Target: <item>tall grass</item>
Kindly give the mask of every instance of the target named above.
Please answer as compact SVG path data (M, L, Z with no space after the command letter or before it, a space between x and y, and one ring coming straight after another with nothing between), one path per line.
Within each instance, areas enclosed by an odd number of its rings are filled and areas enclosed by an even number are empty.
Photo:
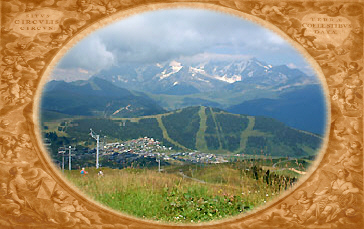
M104 168L105 177L98 177L96 169L89 169L89 173L85 176L81 176L78 171L65 171L66 177L77 186L92 198L112 208L134 216L166 222L201 222L236 215L265 203L280 193L284 189L279 186L278 181L274 181L270 184L267 184L262 172L258 175L258 179L248 171L237 168L232 165L208 165L210 166L198 167L188 166L184 168L185 175L205 181L206 183L199 182L191 179L181 177L178 173L160 173L154 170L148 169L128 168L120 170Z

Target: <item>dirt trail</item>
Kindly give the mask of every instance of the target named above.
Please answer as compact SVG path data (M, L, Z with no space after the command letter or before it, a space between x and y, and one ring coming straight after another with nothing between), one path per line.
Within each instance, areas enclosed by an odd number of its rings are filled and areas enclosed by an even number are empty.
M186 175L182 172L179 172L180 175L184 178L190 179L200 183L207 183L205 181L190 177Z

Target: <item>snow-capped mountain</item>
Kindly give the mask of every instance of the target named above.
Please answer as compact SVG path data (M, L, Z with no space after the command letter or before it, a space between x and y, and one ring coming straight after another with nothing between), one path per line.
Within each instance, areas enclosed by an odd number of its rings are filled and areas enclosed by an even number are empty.
M292 69L284 65L280 66L272 66L254 58L247 60L225 61L212 61L200 63L189 64L176 61L146 65L125 65L115 66L107 70L100 71L96 76L110 81L117 85L125 88L158 94L184 95L218 90L220 89L236 91L243 90L248 84L250 88L277 90L282 90L293 86L317 83L316 77L308 76L297 69Z
M71 112L75 107L79 110L91 114L102 113L106 115L122 117L133 114L155 114L162 110L173 110L193 106L206 106L224 109L236 114L259 115L268 115L288 124L292 127L317 133L323 133L324 129L323 125L325 117L325 98L318 80L315 76L308 76L299 70L290 68L284 65L280 66L273 66L254 59L248 60L222 61L212 61L189 64L175 61L145 65L122 65L105 70L96 75L87 81L74 82L67 87L67 93L57 91L48 95L47 109L54 111ZM97 104L87 96L89 92L95 93L100 97ZM66 101L79 96L80 92L84 92L77 104ZM312 122L312 114L320 114L322 118ZM60 101L60 97L67 96L66 100ZM51 87L58 84L49 84L48 89L53 89ZM115 97L109 101L110 93ZM90 108L97 105L97 109Z

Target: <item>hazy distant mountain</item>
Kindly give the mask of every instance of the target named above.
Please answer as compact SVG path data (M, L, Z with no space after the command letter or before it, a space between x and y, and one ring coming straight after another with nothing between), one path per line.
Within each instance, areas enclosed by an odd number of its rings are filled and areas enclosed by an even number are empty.
M92 118L74 119L63 129L69 137L77 137L78 141L86 141L89 137L89 129L91 128L106 135L112 139L127 140L147 136L162 142L165 146L170 146L174 148L222 153L230 152L252 154L256 153L260 154L262 149L266 153L277 156L291 156L298 157L310 155L315 155L317 150L320 146L322 139L317 135L291 128L280 122L274 119L258 116L249 116L232 114L220 109L198 106L178 110L165 114L145 117L141 117L137 121L129 119L120 120L116 120L100 118Z
M250 100L227 108L227 111L238 114L255 115L260 115L274 118L292 127L302 130L313 132L319 134L324 134L325 128L325 99L319 85L308 85L292 91L282 93L278 99L273 99L263 98Z
M47 84L43 94L41 107L44 114L48 111L69 115L99 116L104 117L134 117L140 115L146 115L159 114L166 111L153 100L143 93L130 91L126 89L120 88L105 80L95 77L85 81L76 81L69 83L62 81L52 81Z

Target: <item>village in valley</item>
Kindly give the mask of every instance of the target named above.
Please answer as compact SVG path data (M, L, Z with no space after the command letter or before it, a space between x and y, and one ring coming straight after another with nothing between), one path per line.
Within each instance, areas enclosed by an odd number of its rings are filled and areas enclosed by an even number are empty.
M176 150L171 147L166 147L158 140L146 136L141 138L124 141L120 141L108 143L102 142L101 141L99 149L100 165L102 166L118 168L124 168L134 163L138 164L141 160L150 162L149 166L156 166L157 164L168 165L175 164L173 165L190 164L216 164L229 162L229 157L226 155L218 155L211 153L206 153L195 150L184 151ZM77 148L70 147L72 148L71 157L69 157L69 151L67 146L58 147L58 154L63 156L66 164L69 164L69 160L72 160L71 169L79 169L84 166L84 162L89 159L95 161L97 146L91 149L85 148L82 150L73 151ZM62 159L60 160L54 159L55 163L59 165L60 169L65 167L62 164ZM238 157L242 155L234 155ZM114 165L110 165L111 162Z
M183 152L177 152L170 147L167 147L163 145L157 140L148 137L144 137L123 142L107 143L104 147L104 155L112 156L116 156L121 154L125 154L131 157L157 158L166 161L171 161L175 160L183 162L196 163L220 163L229 162L222 156L218 156L214 154L208 153L203 153L199 151Z

